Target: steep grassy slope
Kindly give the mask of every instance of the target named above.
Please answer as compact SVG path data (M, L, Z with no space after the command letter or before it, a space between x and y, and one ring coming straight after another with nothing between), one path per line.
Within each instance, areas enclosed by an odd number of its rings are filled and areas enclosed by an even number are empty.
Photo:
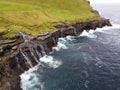
M71 23L79 21L93 20L98 19L96 15L92 12L92 8L90 6L87 2L86 0L0 0L0 33L2 32L4 32L8 33L2 36L3 37L11 37L15 35L17 31L18 32L21 31L26 33L29 34L34 35L42 33L51 31L53 26L54 25L55 25L62 22Z

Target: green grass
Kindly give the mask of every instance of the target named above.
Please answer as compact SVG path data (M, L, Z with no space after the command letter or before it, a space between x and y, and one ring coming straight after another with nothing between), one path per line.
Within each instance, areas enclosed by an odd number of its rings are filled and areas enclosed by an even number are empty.
M35 35L47 32L51 32L54 25L56 25L62 22L71 23L73 23L79 21L81 22L90 20L94 20L98 19L96 15L90 11L92 11L92 9L86 0L49 0L0 0L0 33L3 32L7 32L9 33L3 36L4 37L12 37L17 34L14 33L21 31L34 36Z

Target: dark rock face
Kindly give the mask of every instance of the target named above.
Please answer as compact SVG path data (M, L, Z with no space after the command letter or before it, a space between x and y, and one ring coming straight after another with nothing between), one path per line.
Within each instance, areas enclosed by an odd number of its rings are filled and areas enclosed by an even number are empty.
M39 35L25 42L24 40L19 37L19 42L15 41L14 40L14 44L9 42L10 43L3 44L4 46L0 48L0 57L3 56L10 56L3 59L6 59L1 61L4 61L4 63L2 62L0 62L0 78L1 83L0 84L0 90L22 90L20 87L20 80L19 75L30 68L34 66L40 62L39 59L40 58L46 54L47 54L52 51L52 47L57 45L58 40L60 37L64 37L68 35L76 36L79 35L85 30L89 31L91 29L101 28L105 26L111 26L111 25L108 19L102 19L100 20L91 21L85 22L78 22L74 24L63 24L56 26L55 25L55 29L53 32L44 34L43 35ZM5 72L3 73L1 73L1 72Z

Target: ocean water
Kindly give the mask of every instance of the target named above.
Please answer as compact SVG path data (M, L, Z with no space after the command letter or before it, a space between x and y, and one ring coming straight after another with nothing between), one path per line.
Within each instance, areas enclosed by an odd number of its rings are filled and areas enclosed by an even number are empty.
M113 25L112 27L105 27L100 29L100 28L96 29L96 31L91 30L88 32L84 31L80 36L76 37L72 36L68 36L65 38L60 38L57 46L53 48L53 52L52 52L48 55L47 55L40 59L41 63L33 68L26 72L21 75L21 87L25 90L120 90L120 9L119 4L113 4L115 5L106 4L102 5L98 4L100 5L93 5L93 7L99 11L101 15L105 17L110 19Z

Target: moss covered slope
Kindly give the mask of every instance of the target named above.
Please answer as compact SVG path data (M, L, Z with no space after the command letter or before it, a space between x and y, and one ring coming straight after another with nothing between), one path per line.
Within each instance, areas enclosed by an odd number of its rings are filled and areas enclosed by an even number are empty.
M92 12L92 9L86 0L0 0L0 33L4 32L8 33L1 36L4 37L13 37L16 33L17 32L21 31L26 33L28 34L35 35L51 31L53 26L62 22L71 23L79 21L94 20L98 19L96 15Z

